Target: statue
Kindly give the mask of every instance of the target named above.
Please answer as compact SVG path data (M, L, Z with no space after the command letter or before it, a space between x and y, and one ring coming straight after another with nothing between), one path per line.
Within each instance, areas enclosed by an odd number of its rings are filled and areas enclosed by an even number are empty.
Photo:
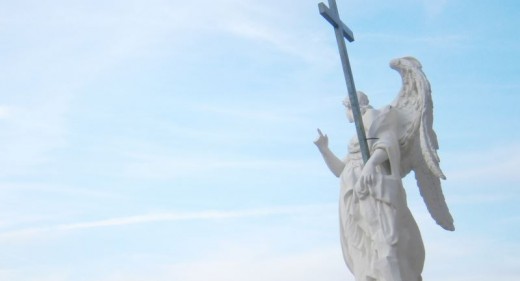
M390 61L390 66L401 74L403 85L397 97L392 104L378 110L372 108L366 95L357 91L357 96L370 152L370 156L365 165L362 159L358 138L354 137L348 147L348 154L343 161L335 156L328 147L328 137L318 129L319 136L315 142L328 167L336 177L340 178L340 188L339 209L341 242L344 259L350 271L354 274L356 281L420 281L424 262L424 248L419 229L407 205L406 196L401 179L413 170L423 199L433 219L446 230L454 231L453 220L445 201L441 188L440 179L446 179L439 166L437 137L432 127L433 121L433 108L430 86L419 61L411 57L405 57ZM350 102L347 98L344 102L348 119L352 124L353 116Z

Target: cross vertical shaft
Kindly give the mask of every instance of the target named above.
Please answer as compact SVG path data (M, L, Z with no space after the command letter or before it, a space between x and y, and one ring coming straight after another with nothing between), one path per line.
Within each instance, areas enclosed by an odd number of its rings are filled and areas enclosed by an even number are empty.
M363 160L366 164L370 156L368 145L357 95L351 68L344 38L345 38L351 42L355 40L352 32L340 19L339 14L335 0L328 0L329 6L328 8L323 2L318 5L320 13L334 28L339 52L345 79L348 91L351 108L353 115Z

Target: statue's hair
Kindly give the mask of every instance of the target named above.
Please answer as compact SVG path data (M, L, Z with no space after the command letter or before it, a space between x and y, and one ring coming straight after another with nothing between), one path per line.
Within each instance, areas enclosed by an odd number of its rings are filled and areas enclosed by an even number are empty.
M360 108L360 111L363 112L367 109L371 109L373 107L369 104L369 100L368 97L365 93L361 91L357 91L357 97ZM346 107L350 107L350 101L348 95L343 101L343 105Z

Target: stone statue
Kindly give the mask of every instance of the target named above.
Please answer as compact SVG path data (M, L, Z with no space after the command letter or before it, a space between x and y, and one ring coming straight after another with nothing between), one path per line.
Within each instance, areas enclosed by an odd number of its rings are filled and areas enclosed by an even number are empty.
M437 137L432 127L433 119L433 108L430 85L418 60L410 56L390 61L390 66L401 74L403 85L395 101L390 105L378 110L372 108L366 95L361 92L357 93L370 153L368 161L364 164L361 156L358 139L354 137L348 147L348 154L342 161L328 149L328 137L318 129L319 137L315 142L328 167L336 177L340 177L340 188L339 209L341 244L345 262L357 281L420 281L424 262L424 248L419 229L407 205L406 196L401 179L413 169L423 199L433 219L446 230L454 230L453 220L445 201L441 188L440 179L446 179L439 166ZM350 103L347 98L344 103L348 120L354 122Z

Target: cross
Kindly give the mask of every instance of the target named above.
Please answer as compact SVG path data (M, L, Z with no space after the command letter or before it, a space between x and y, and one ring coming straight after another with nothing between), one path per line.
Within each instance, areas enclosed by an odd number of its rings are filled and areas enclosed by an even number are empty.
M359 104L353 78L345 42L344 37L350 42L354 41L354 37L352 31L341 21L335 0L328 0L329 6L328 8L324 3L319 3L319 12L334 28L340 56L345 79L348 91L351 108L353 115L363 160L366 164L370 155L366 136Z

